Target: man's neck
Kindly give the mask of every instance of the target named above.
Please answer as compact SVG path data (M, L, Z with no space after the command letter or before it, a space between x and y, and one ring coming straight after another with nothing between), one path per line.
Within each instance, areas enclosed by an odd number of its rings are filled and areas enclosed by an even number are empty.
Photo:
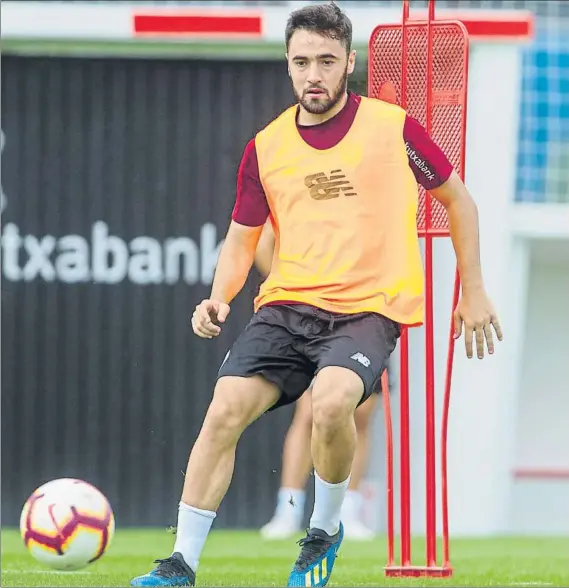
M346 91L340 100L329 110L321 114L315 114L308 112L300 103L297 121L297 123L302 126L314 126L323 123L337 115L345 106L348 98L348 92Z

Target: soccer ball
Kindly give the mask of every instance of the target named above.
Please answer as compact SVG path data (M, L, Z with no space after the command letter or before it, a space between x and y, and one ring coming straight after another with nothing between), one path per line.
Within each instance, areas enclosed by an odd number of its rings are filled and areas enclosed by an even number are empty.
M82 480L63 478L51 481L41 486L33 492L24 505L20 520L20 530L24 542L33 557L41 563L57 570L78 570L99 559L106 551L113 537L115 528L114 516L108 500L97 488Z

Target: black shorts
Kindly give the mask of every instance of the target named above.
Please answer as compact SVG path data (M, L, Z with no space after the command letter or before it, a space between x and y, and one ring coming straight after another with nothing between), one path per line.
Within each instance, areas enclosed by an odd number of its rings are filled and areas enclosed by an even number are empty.
M400 334L399 324L381 315L374 313L340 314L327 312L311 306L300 304L280 304L264 306L255 314L228 353L218 373L218 377L231 376L250 377L254 375L261 375L281 389L280 399L270 410L297 401L310 385L313 378L323 367L338 366L352 370L360 376L364 384L364 393L360 403L367 399L378 386L378 382L395 347Z

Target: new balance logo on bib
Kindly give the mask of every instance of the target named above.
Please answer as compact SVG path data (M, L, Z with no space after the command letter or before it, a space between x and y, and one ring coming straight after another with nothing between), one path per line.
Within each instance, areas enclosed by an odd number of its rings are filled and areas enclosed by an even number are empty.
M358 196L341 169L332 170L329 177L322 172L306 176L304 182L309 191L311 198L318 200L325 200L338 197L342 191L345 196Z

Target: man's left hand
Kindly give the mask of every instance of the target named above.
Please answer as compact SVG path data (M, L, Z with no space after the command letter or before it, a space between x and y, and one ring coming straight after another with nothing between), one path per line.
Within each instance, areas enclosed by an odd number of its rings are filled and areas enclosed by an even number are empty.
M503 339L502 331L495 311L491 302L484 291L463 295L458 304L454 313L454 322L455 338L459 338L462 332L462 325L464 322L465 332L465 340L466 354L469 359L473 357L473 334L476 338L477 357L481 360L484 356L484 341L485 339L489 354L494 354L494 343L492 330L492 326L499 341Z

